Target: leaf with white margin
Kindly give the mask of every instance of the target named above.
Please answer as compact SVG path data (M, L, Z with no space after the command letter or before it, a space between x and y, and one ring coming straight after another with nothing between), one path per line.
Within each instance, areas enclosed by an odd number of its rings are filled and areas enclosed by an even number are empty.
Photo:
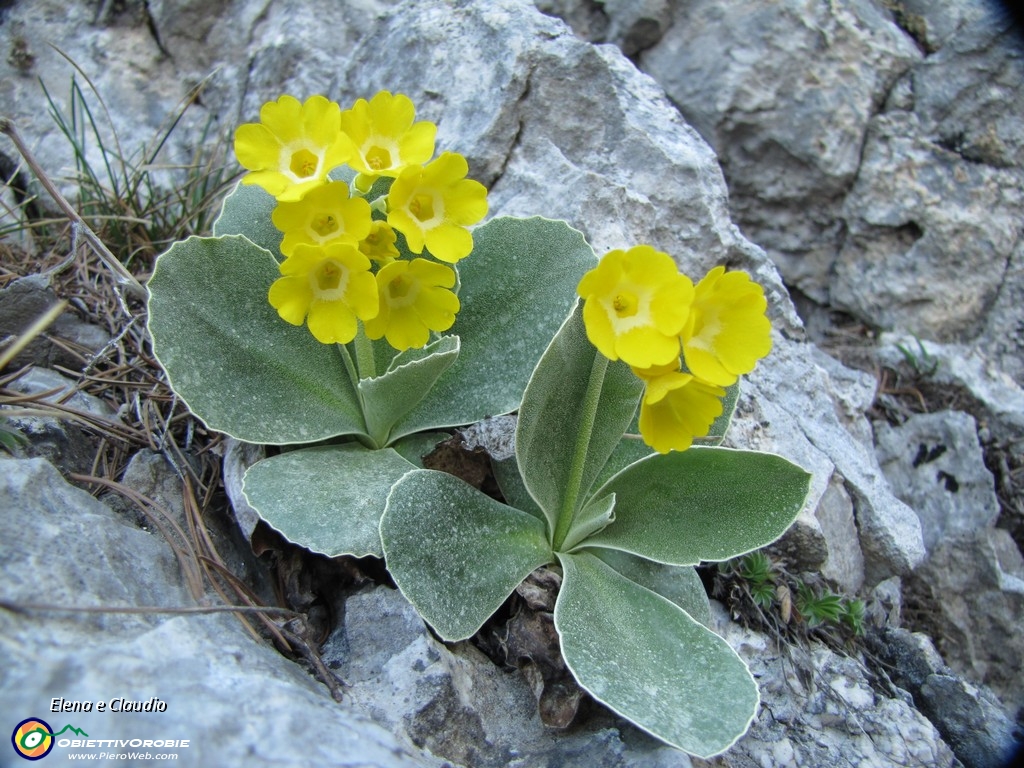
M597 499L592 499L584 506L573 520L562 546L562 551L570 551L580 543L593 534L601 530L614 521L615 494L611 494Z
M533 570L554 560L541 520L497 501L452 475L430 470L416 470L405 475L392 487L379 528L388 569L402 593L445 641L457 641L471 637Z
M428 344L422 348L405 350L392 360L387 371L380 376L361 380L358 386L363 402L363 411L371 438L379 445L388 444L403 434L392 432L392 427L419 404L437 380L458 358L460 351L460 339L455 336L444 336Z
M282 320L267 299L268 289L280 273L272 254L240 235L211 238L191 237L175 244L157 259L149 284L148 325L156 358L166 370L173 390L209 428L252 443L279 444L308 443L343 435L366 434L359 399L342 359L340 347L318 343L305 326L295 327Z
M624 362L598 360L601 353L588 341L582 315L582 304L578 303L541 357L527 387L519 413L516 434L516 457L524 482L532 497L543 510L553 534L563 507L567 503L566 492L576 482L578 495L570 512L575 513L585 504L589 490L631 421L643 390L643 384ZM606 362L595 411L589 414L586 401L595 369L595 362Z
M653 562L622 551L600 548L585 550L594 555L625 577L670 600L703 625L710 627L712 618L708 596L703 583L695 568L691 566L671 566Z
M809 489L810 476L804 469L775 454L717 448L692 448L687 451L653 455L630 465L606 482L594 496L616 493L615 522L585 540L584 545L623 550L657 562L675 565L694 565L702 561L723 561L764 546L783 535L805 504Z
M667 599L631 581L588 552L558 555L565 574L554 612L555 627L560 636L563 658L579 684L598 700L645 731L675 747L703 758L725 751L746 732L757 711L759 696L757 685L743 661L726 642Z
M576 286L584 273L596 264L596 256L581 234L563 222L536 217L528 218L497 217L473 230L474 249L470 255L458 262L460 310L450 333L461 337L460 358L440 379L421 404L394 428L396 434L463 425L516 410L538 359L574 304Z
M342 555L383 557L378 527L390 489L397 480L417 468L391 448L372 450L357 443L295 449L260 461L246 471L243 481L243 492L247 501L263 519L290 541L313 551L332 557Z
M274 226L271 217L276 204L276 199L260 187L253 185L244 185L240 181L224 200L220 213L213 224L213 236L218 237L228 235L243 235L254 243L267 250L279 261L284 259L280 249L284 234Z

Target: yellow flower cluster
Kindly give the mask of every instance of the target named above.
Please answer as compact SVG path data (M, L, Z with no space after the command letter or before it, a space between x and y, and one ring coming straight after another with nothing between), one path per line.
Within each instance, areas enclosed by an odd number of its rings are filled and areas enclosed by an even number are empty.
M407 252L452 264L470 254L474 245L469 227L487 215L486 188L467 177L468 164L462 155L446 151L434 159L436 124L415 120L415 108L408 96L381 91L368 101L360 98L348 111L318 94L301 103L287 94L261 107L260 122L241 125L235 132L235 154L247 172L241 183L258 185L278 200L271 219L282 235L280 277L270 288L268 300L284 320L298 326L304 322L321 343L347 343L355 337L361 320L369 339L384 338L399 351L425 346L432 332L442 332L453 326L460 302L452 289L457 281L454 269L426 258L401 259L400 236ZM332 180L328 173L346 164L356 173L352 185ZM386 194L370 200L375 181L383 177L392 180Z
M588 337L603 356L626 362L645 384L639 419L640 433L646 443L661 453L689 448L695 438L706 436L715 420L722 414L725 391L771 350L770 324L765 314L767 304L762 288L741 271L726 272L724 267L713 268L697 285L679 271L671 256L644 245L610 252L580 281L577 292L584 300L583 316Z

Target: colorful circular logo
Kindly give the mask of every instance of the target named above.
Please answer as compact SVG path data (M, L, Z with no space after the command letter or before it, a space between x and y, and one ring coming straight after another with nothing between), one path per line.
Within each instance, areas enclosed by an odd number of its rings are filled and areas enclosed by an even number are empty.
M17 725L12 734L11 740L16 753L28 760L37 760L43 758L52 750L55 740L51 727L43 720L36 718L28 718Z

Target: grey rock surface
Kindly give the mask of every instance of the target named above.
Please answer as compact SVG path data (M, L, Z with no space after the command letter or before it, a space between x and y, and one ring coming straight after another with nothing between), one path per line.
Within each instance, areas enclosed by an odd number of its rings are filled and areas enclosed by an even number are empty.
M30 364L44 366L58 365L73 368L81 363L81 356L88 356L101 350L111 337L96 326L82 321L73 309L67 308L53 322L45 334L38 336L10 362L14 368ZM33 275L13 280L0 290L0 339L19 336L59 301L50 284L52 277L44 275ZM81 350L78 356L67 348L68 341L72 348ZM63 345L56 342L52 336L64 341Z
M807 647L777 646L768 638L731 622L718 603L712 603L715 627L750 666L761 687L762 708L750 731L726 757L727 765L741 767L797 765L820 766L958 766L957 758L931 723L906 700L881 694L870 682L870 675L861 663L815 643Z
M345 600L343 625L334 632L323 648L323 658L348 684L346 690L352 702L379 723L439 757L461 765L483 768L525 768L542 765L582 765L604 768L687 768L691 763L689 757L640 732L631 725L602 711L566 733L546 728L537 713L537 702L525 678L518 671L502 670L467 642L448 647L435 639L411 605L396 590L377 586Z
M768 250L788 282L823 304L849 311L875 327L903 329L943 341L981 337L998 348L1000 334L985 331L987 314L1008 283L1020 282L1007 268L1020 235L1016 217L1024 184L1021 161L1024 47L1011 19L997 4L974 1L818 4L796 1L781 3L686 2L675 6L672 25L657 44L640 56L640 66L656 79L719 153L732 196L734 215L749 236Z
M1024 612L1024 559L1007 531L998 528L947 536L929 557L926 563L905 581L906 601L918 615L919 625L929 629L946 663L967 679L986 684L1012 712L1024 705L1024 636L1021 629Z
M229 614L198 615L38 612L19 613L0 610L0 707L10 718L39 716L58 729L68 721L95 739L189 739L190 747L178 750L181 765L257 765L430 766L438 763L345 705L339 705L301 669L252 636ZM45 460L0 459L0 562L4 563L2 598L8 604L41 604L77 607L180 607L194 605L184 588L174 557L164 540L128 524L83 490L68 485ZM156 697L167 704L166 711L123 714L93 711L51 715L48 707L53 697L92 703L122 697L135 701ZM135 764L131 760L107 759L103 765ZM297 734L307 734L313 726L317 736L296 742Z
M876 423L877 453L884 473L902 500L916 511L921 522L925 546L931 551L950 535L982 529L993 526L999 516L999 503L995 493L994 479L986 467L977 435L977 425L972 416L962 412L937 412L913 415L902 425L894 427L885 422Z
M13 392L34 397L21 403L0 408L0 412L19 433L30 440L28 444L16 447L15 452L20 458L41 457L48 459L63 471L88 474L93 466L96 450L94 443L81 427L93 420L101 425L112 424L116 427L120 422L110 403L80 390L75 381L51 369L31 366L7 384Z
M873 118L868 130L858 175L843 204L844 237L831 270L829 301L880 328L901 328L928 338L957 341L977 337L1003 282L1019 237L1019 210L1024 197L1021 172L983 164L945 148L926 132L919 114L898 109Z
M823 300L828 294L828 272L843 231L837 212L846 191L856 177L868 121L880 108L894 82L922 56L914 44L875 3L859 0L840 4L787 0L783 2L719 2L700 0L676 5L671 28L661 41L640 57L640 66L660 83L685 116L716 149L729 182L734 214L747 235L767 249L790 283Z
M872 650L893 669L894 682L907 690L913 697L919 709L926 713L967 768L995 768L1008 764L1015 749L1020 746L1014 736L1015 727L991 692L980 689L957 675L947 666L929 638L923 634L895 628L886 628L871 638Z

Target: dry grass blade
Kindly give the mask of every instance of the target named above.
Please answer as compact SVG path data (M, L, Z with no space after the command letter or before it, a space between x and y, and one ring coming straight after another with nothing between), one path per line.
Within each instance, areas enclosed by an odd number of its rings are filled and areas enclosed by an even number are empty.
M0 117L0 132L8 136L14 144L38 180L72 223L78 229L99 258L114 275L116 280L132 297L145 300L147 294L146 290L138 281L118 260L85 222L75 209L62 195L36 160L17 130L13 122L5 117ZM126 314L131 315L130 311L125 307Z
M186 585L193 597L198 602L205 593L198 557L192 542L168 510L150 498L120 483L105 478L71 473L70 477L73 481L89 484L98 484L116 492L133 502L153 525L159 530L174 552L181 568ZM171 536L171 529L176 535Z
M58 318L67 305L67 301L61 301L48 309L41 315L6 349L0 355L0 370L4 369L9 362Z

